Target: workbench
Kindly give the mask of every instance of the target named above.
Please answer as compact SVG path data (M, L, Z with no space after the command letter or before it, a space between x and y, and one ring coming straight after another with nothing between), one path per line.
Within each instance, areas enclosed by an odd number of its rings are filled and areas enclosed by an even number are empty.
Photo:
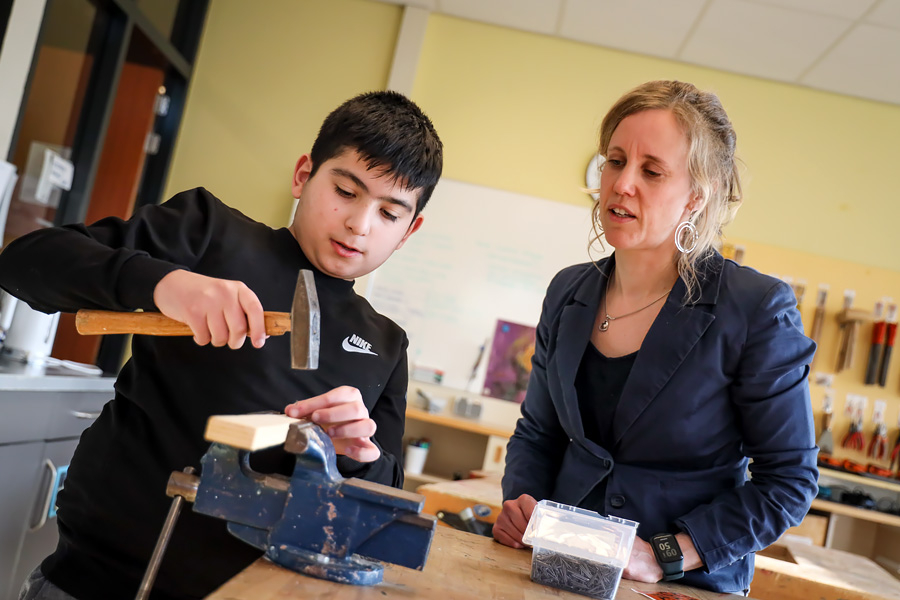
M787 542L781 542L757 553L754 579L750 591L767 600L877 600L900 600L900 583L869 558L835 549ZM501 485L497 476L451 482L442 482L420 486L417 491L426 498L424 512L435 515L437 511L457 512L477 504L483 504L491 508L491 513L481 519L492 524L499 514L502 503ZM864 518L898 518L871 511L828 502L841 510L863 513Z
M531 551L508 548L489 538L446 528L437 528L427 563L422 572L391 565L385 565L384 580L380 585L364 587L335 583L305 576L286 570L264 559L258 560L209 596L207 600L284 600L292 598L305 599L357 600L401 598L405 600L450 600L493 599L538 600L542 598L554 598L568 600L583 600L587 597L533 583L530 578ZM672 583L639 583L622 579L615 600L641 600L646 598L631 590L679 592L700 600L747 600L742 596L715 593Z

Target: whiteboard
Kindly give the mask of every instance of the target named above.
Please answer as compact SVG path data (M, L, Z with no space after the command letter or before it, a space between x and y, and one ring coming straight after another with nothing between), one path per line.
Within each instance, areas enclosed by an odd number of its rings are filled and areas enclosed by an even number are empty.
M442 178L424 212L425 220L421 229L375 273L368 285L368 298L375 309L395 321L406 330L410 340L409 353L410 364L444 370L444 385L476 392L481 389L491 338L498 319L535 326L539 320L543 297L553 276L564 267L606 255L595 246L589 258L587 247L591 235L590 198L586 195L583 207ZM469 381L482 345L488 342L477 376Z

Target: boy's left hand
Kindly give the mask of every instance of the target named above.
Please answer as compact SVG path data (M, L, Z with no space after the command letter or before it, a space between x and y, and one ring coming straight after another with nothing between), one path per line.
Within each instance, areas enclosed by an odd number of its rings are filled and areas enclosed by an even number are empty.
M370 439L376 431L376 423L371 419L358 389L347 386L342 386L318 396L293 403L285 408L285 415L296 418L308 418L322 427L332 440L337 454L347 456L359 462L367 463L377 460L382 452Z

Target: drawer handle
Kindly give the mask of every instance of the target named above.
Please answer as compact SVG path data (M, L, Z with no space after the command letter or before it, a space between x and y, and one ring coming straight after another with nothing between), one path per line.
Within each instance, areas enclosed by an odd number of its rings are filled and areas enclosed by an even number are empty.
M100 416L101 412L99 411L90 412L84 411L78 411L74 410L70 411L73 416L78 419L96 420Z
M59 492L62 488L67 474L68 465L57 468L50 459L46 459L43 466L49 471L49 478L43 500L40 505L41 509L37 523L30 527L30 531L36 531L45 525L47 520L56 516L56 500Z

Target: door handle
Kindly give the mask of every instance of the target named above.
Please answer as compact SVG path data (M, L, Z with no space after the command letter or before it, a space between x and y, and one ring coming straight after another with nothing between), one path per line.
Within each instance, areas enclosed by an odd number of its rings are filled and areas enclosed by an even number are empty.
M78 419L95 420L100 417L101 411L83 411L73 410L69 412L73 416Z
M43 500L40 503L40 512L36 523L29 527L30 531L36 531L45 525L47 520L56 516L56 501L58 493L63 486L67 474L68 466L56 467L50 459L45 459L43 466L49 473L49 477L47 481L46 491L42 491Z

